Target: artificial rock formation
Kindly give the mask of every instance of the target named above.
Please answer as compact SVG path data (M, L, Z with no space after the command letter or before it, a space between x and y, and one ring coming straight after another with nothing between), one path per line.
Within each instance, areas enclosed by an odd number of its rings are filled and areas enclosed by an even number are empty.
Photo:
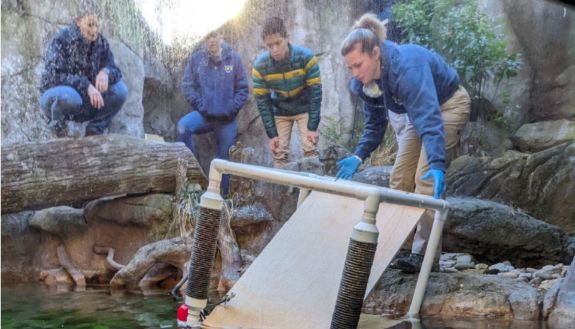
M520 208L537 218L561 227L569 233L575 232L575 204L571 199L575 192L575 142L567 142L539 152L531 154L520 153L515 151L508 151L504 156L495 158L486 156L482 157L463 156L453 161L446 175L447 195L471 196L500 202L511 206Z
M459 198L451 197L447 199L450 205L449 215L443 231L443 247L445 251L466 252L483 261L498 262L509 260L514 264L524 267L525 266L536 267L551 263L568 263L573 257L575 253L575 239L570 236L558 226L548 224L514 208L490 201L473 198Z
M174 238L167 240L161 240L144 246L136 252L130 262L116 273L110 282L111 287L115 289L122 288L132 289L138 286L139 282L154 265L159 262L171 265L179 269L186 274L185 264L189 259L191 251L191 241L186 238Z
M172 217L174 197L168 193L110 199L101 199L88 203L83 209L61 206L41 210L2 215L2 250L7 252L3 255L2 272L2 280L6 282L38 281L38 273L45 273L40 278L47 282L64 282L59 279L60 268L70 269L78 279L80 272L87 283L108 283L113 274L128 264L139 248L165 238L176 225ZM112 206L117 210L117 217L110 214Z

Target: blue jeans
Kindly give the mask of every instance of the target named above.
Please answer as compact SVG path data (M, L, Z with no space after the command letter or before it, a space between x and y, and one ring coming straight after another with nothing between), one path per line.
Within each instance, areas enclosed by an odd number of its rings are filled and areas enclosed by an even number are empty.
M120 80L116 84L109 86L107 91L102 94L104 102L104 106L99 109L94 108L88 99L81 96L74 88L64 85L56 86L45 91L40 98L40 108L51 121L60 122L68 120L79 122L89 121L86 130L86 134L103 134L106 128L108 128L112 119L119 111L122 107L128 95L128 90L126 84Z
M233 143L238 131L236 119L229 121L222 121L206 119L198 111L193 111L184 116L178 121L177 128L177 141L182 142L196 155L195 147L193 141L193 135L211 132L215 133L217 148L216 157L220 159L229 160L229 150ZM229 191L229 175L223 175L221 185L222 195L227 196Z

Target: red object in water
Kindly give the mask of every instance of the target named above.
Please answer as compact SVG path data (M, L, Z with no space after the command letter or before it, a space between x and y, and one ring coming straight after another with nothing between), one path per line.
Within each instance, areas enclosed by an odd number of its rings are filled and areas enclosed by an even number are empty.
M183 304L178 308L177 313L177 320L185 323L187 321L188 313L188 306L185 304Z

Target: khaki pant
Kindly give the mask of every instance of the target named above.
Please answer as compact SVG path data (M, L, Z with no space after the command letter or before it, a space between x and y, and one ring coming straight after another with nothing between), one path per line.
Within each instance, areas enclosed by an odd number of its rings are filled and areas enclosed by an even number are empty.
M307 138L308 129L307 128L309 117L309 113L304 113L292 116L275 116L275 122L278 133L279 141L279 146L272 155L275 168L281 168L285 166L288 160L290 142L292 129L294 122L296 123L301 146L305 157L309 157L318 156L316 145L309 141Z
M425 174L429 168L426 153L420 139L417 135L413 126L406 116L400 117L395 113L389 117L391 124L395 131L398 142L398 149L396 159L390 176L390 188L427 195L433 196L433 180L422 180L421 176ZM470 98L465 88L461 87L441 107L442 116L445 134L445 164L447 168L456 155L461 133L469 119L470 107ZM424 254L433 222L433 211L426 211L417 226L412 245L412 253ZM439 250L441 245L440 241Z

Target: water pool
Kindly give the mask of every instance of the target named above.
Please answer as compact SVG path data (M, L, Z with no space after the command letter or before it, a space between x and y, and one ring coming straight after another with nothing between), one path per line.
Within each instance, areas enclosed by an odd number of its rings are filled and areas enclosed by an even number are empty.
M54 328L81 329L176 329L176 311L181 302L176 300L167 293L158 291L146 294L121 292L112 294L107 287L89 287L82 291L73 291L36 284L22 284L14 286L3 286L1 290L1 329L50 329ZM380 316L363 314L360 320L359 329L382 329L386 328L401 329L411 328L416 329L464 328L468 329L479 328L502 329L541 329L546 328L544 323L535 322L501 321L481 319L471 320L448 321L437 319L423 319L419 325L413 325L408 322L398 323L401 321L384 319Z
M127 293L113 294L107 289L99 287L90 287L83 291L71 291L67 289L50 288L40 285L23 285L2 287L1 295L1 327L6 329L67 328L75 329L88 328L92 329L132 328L136 329L151 328L177 328L175 316L178 303L170 296L164 293L147 296Z

